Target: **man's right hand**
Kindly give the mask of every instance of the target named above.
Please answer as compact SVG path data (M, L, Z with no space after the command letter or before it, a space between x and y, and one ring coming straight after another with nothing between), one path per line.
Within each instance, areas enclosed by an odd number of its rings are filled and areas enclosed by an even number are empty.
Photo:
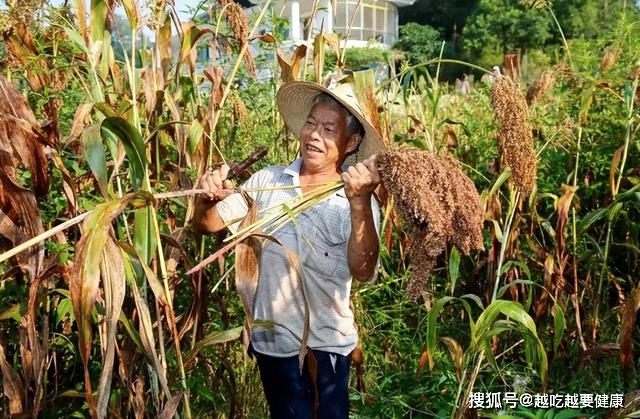
M234 187L231 181L227 179L227 177L230 171L230 167L226 164L222 164L221 166L213 170L208 171L199 179L198 188L204 190L203 194L209 201L216 202L220 201L224 199L233 192Z

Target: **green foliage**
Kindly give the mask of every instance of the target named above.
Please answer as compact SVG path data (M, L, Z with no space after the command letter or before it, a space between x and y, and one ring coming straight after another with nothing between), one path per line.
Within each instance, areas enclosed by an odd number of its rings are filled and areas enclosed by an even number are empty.
M552 22L548 15L521 6L517 0L481 0L478 7L469 18L470 22L465 26L463 34L463 49L468 52L469 59L487 67L502 62L501 55L507 53L525 52L530 49L538 48L546 44L551 38ZM493 64L486 59L494 59ZM495 57L500 57L499 61Z
M528 55L521 85L523 92L543 70L553 69L555 77L547 92L530 104L529 113L537 154L537 188L529 197L512 196L496 139L499 128L489 102L490 85L476 82L469 97L456 96L441 76L455 66L448 62L428 66L404 67L395 79L384 82L380 93L393 147L411 145L454 154L482 194L485 211L485 251L466 256L449 247L431 274L423 302L408 301L403 293L410 276L406 226L389 205L385 208L384 241L378 282L355 287L353 297L365 362L353 370L352 417L449 417L465 414L464 401L470 392L627 393L640 387L637 362L621 370L620 356L637 354L638 325L631 321L627 336L631 350L621 346L621 313L635 313L630 292L638 287L640 237L638 91L637 6L609 0L605 9L598 0L520 2L491 0L439 2L425 0L417 4L437 9L429 25L405 24L398 45L411 63L420 64L439 57L443 39L448 40L443 57L455 56L453 36L462 31L473 65L488 67L501 62L503 52L519 49ZM174 406L179 417L266 417L266 407L255 362L246 356L239 338L244 313L232 284L232 257L206 267L200 274L185 274L195 264L220 249L222 237L197 238L189 224L194 202L189 197L153 198L152 193L189 191L203 169L220 161L237 162L261 145L269 148L269 156L254 167L291 161L296 154L297 142L287 138L273 100L280 81L270 75L255 80L247 69L212 67L206 76L190 71L188 60L178 66L177 57L166 57L167 72L149 65L162 60L138 61L100 29L107 27L107 3L95 0L94 24L85 34L67 9L27 23L33 46L3 31L3 54L12 46L15 60L5 60L3 75L23 91L35 113L41 146L46 145L50 191L34 200L44 231L93 211L83 228L76 223L43 240L43 261L32 251L0 261L0 339L4 384L0 408L4 413L18 396L7 392L20 386L24 410L41 418L88 417L106 409L114 417L175 415L165 409ZM503 412L485 410L466 413L489 417L574 417L578 411L519 409ZM371 48L347 50L345 69L389 61L384 51ZM200 38L187 40L184 50L197 49L232 36L228 27L220 28L216 40L203 26ZM257 60L263 74L277 74L276 44L254 40L270 52ZM29 194L34 174L17 162L15 182ZM6 228L17 215L2 217L2 251L16 248ZM221 60L226 66L237 63L240 42L231 39L232 52ZM555 14L568 40L562 54L555 53L562 37L550 13ZM281 40L287 22L273 17L274 39ZM2 186L2 211L19 195ZM42 369L26 369L30 358L41 354ZM603 409L582 409L580 416L603 417ZM162 12L155 23L170 22ZM22 217L13 226L25 229Z
M461 33L468 20L470 15L477 6L480 0L453 0L444 2L437 0L418 0L410 7L404 7L399 9L399 17L401 26L409 22L414 22L423 25L428 25L439 30L445 40L455 40Z
M375 68L386 65L389 61L389 55L387 51L375 46L363 48L347 48L344 52L345 69L355 71L361 70L364 68ZM326 56L325 67L332 70L336 68L337 56L334 52L327 52Z
M412 64L419 64L439 57L443 42L442 37L438 31L432 27L427 25L422 25L415 23L408 23L399 27L399 37L393 47L400 50L404 53L407 60Z

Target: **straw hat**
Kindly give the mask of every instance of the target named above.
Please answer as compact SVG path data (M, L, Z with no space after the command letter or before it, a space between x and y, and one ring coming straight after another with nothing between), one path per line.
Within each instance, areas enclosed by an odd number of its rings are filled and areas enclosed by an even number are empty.
M325 93L333 97L347 109L351 114L357 118L364 128L365 134L357 150L345 159L345 165L353 165L386 148L378 132L365 116L356 95L352 83L331 83L328 88L316 83L300 81L292 81L281 86L276 97L278 107L288 129L298 137L311 111L314 100L320 93Z

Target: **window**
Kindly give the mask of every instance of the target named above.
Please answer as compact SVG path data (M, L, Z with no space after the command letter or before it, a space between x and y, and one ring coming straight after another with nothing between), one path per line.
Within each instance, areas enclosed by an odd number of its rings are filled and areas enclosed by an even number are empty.
M384 0L363 0L357 12L352 25L349 38L352 40L358 40L363 41L376 40L389 44L395 40L397 28L397 9L395 5ZM336 16L334 26L334 31L345 36L351 22L352 16L358 4L356 0L338 0L336 7Z

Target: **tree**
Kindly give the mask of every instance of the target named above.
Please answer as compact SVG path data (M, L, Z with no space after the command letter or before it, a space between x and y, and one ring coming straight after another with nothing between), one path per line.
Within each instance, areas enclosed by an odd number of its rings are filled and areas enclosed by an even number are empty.
M399 27L399 38L393 47L403 51L406 57L411 64L418 64L429 60L438 57L442 43L442 38L438 30L428 25L423 25L415 23L408 23Z
M401 25L410 22L425 24L438 29L441 33L444 39L452 42L456 45L457 38L461 34L468 17L472 12L479 2L479 0L452 0L444 2L440 0L418 0L414 5L399 9L399 20Z
M638 13L640 8L640 2L626 0L555 0L550 2L554 13L561 24L566 37L570 39L594 39L600 37L608 31L620 18L621 12L630 13Z
M482 65L494 64L496 60L504 54L519 51L523 54L530 49L543 47L553 36L552 29L553 21L549 15L524 6L517 0L481 0L477 8L471 16L463 31L463 47L469 59ZM491 59L494 62L486 62Z

